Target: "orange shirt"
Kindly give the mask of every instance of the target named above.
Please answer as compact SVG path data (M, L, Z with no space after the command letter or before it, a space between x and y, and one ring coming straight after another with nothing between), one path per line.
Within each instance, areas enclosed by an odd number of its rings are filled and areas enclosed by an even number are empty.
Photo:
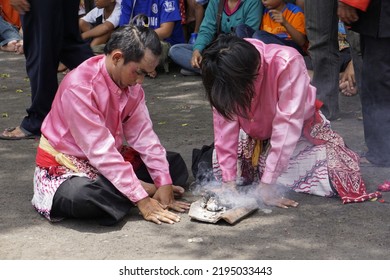
M287 3L283 11L283 17L297 30L306 36L305 25L305 20L303 11L300 7L290 3ZM291 37L283 26L279 23L273 21L271 17L269 9L265 9L264 12L260 29L276 35L282 38L291 40Z
M21 27L20 15L19 14L10 4L10 1L8 0L0 0L0 12L3 19L19 28Z

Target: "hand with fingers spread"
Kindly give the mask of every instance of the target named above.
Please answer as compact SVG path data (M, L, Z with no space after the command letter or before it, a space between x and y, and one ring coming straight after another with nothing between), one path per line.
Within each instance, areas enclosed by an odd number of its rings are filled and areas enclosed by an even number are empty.
M176 223L180 221L180 216L165 209L165 207L155 199L148 197L145 198L137 202L137 206L145 220L153 222L157 224L168 223L168 224L172 224Z
M173 189L173 185L166 185L158 188L156 192L153 197L155 199L160 202L162 206L166 209L166 208L174 210L180 212L184 212L190 208L190 204L186 202L178 201L174 199Z
M269 184L261 183L260 184L257 189L257 192L264 204L268 205L269 206L276 206L282 208L297 207L298 203L283 196L276 190L275 186Z

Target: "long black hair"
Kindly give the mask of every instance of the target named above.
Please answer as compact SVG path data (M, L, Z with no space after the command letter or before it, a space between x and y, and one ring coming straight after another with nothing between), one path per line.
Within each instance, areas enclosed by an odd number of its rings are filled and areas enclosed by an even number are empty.
M222 34L205 49L202 55L202 66L201 64L202 79L206 94L206 97L212 106L224 117L231 120L237 115L246 117L254 94L254 81L258 74L258 70L260 66L260 55L256 48L250 43L238 37L231 35Z

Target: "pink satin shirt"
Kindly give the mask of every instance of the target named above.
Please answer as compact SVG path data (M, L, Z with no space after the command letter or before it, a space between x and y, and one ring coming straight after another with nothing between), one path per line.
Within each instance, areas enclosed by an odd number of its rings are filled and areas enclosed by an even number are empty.
M218 161L221 167L223 181L231 181L236 179L237 169L237 153L239 133L240 128L253 138L262 140L270 139L271 147L266 162L266 167L261 179L263 183L273 184L279 176L287 167L289 160L302 133L304 121L313 116L315 109L316 89L310 85L310 79L302 56L293 48L271 44L267 45L257 39L245 39L257 48L261 57L261 66L255 84L255 92L248 118L236 117L235 121L228 121L214 110L214 135L215 147Z
M57 151L87 160L122 193L134 203L148 196L136 176L131 164L123 159L119 151L124 142L139 152L143 161L146 165L157 187L168 184L172 184L165 150L152 128L152 124L146 104L143 88L139 84L123 89L119 88L111 79L106 69L105 62L105 56L101 55L89 59L65 76L58 90L50 112L44 121L41 129L43 134Z

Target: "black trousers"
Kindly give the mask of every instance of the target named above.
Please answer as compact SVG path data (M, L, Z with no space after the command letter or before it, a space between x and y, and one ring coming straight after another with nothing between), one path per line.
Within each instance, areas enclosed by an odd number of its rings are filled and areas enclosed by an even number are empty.
M363 58L361 98L363 118L365 140L368 150L366 156L368 160L375 164L382 166L390 166L390 75L390 56L388 55L390 47L390 38L377 38L361 35L362 54Z
M95 219L102 225L113 225L121 221L129 212L133 206L129 199L122 194L111 182L101 175L95 181L85 177L79 177L75 176L70 178L62 183L54 195L51 213L51 218L64 218ZM170 173L174 185L186 186L188 175L188 171L185 163L180 154L173 152L167 152L167 157L170 167ZM153 182L145 166L141 166L136 172L138 178L146 182L153 183Z
M21 126L26 130L36 135L40 135L40 130L42 122L50 109L58 87L57 70L60 61L65 64L68 68L72 69L76 67L85 60L93 56L90 46L81 39L78 23L79 0L29 0L30 4L30 11L20 18L22 18L24 49L26 60L26 68L31 87L31 97L32 101L31 106L27 110L28 115L22 121Z

